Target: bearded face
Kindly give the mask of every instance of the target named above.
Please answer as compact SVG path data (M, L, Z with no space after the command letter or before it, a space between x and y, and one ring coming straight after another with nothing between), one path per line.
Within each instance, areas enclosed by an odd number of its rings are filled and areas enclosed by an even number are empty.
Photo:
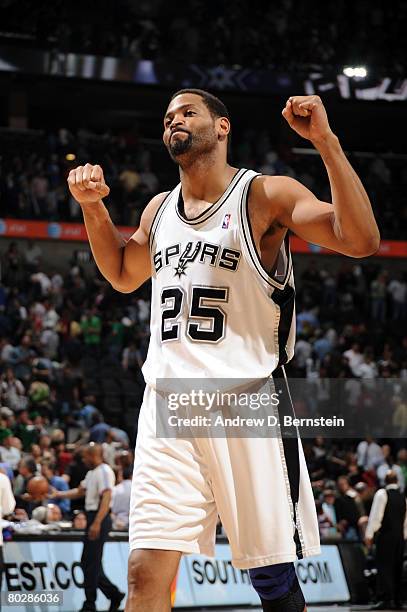
M208 155L218 146L219 142L216 126L215 119L211 114L200 96L193 94L182 94L171 101L164 119L164 128L163 141L172 159L182 167L187 166L201 156Z

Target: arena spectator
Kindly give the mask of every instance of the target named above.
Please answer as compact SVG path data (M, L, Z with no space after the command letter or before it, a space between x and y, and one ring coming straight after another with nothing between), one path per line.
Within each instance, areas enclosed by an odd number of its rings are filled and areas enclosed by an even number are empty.
M362 467L364 470L368 471L373 468L376 469L383 461L383 453L381 447L374 440L371 436L367 436L364 440L359 443L357 449L357 459L358 465Z
M129 520L130 501L133 466L128 466L123 469L123 481L115 486L112 495L112 503L111 507L113 528L119 530L123 530L128 528Z
M407 315L407 284L404 279L402 274L399 273L396 278L393 278L389 283L387 287L387 291L391 294L392 300L392 317L396 320L404 320Z
M66 475L67 480L71 489L77 488L84 479L88 470L83 460L84 446L79 446L74 452L72 461L67 468ZM71 499L71 510L76 511L83 510L83 499Z
M357 497L357 493L350 485L346 476L340 476L337 481L337 486L339 494L335 501L335 507L336 517L344 538L346 540L351 540L355 541L359 539L359 520L361 517L359 508L356 501Z
M402 596L401 592L404 542L407 538L407 524L406 499L399 489L395 472L391 471L385 475L385 489L379 489L375 495L366 531L365 540L369 548L373 543L373 539L376 533L376 561L378 574L377 579L377 594L378 602L374 609L389 609L393 607L397 609L402 609Z
M335 504L336 498L334 489L324 489L322 496L322 511L324 515L324 520L329 523L330 532L329 530L330 537L341 538L341 531L338 522L336 514Z
M27 491L27 487L28 483L33 477L37 475L37 466L35 461L31 456L25 455L20 461L18 465L18 474L15 478L13 484L14 493L16 500L17 507L26 511L29 516L33 508L32 501Z
M38 506L32 510L32 519L36 520L43 524L49 524L61 521L63 517L60 506L55 503L48 503L45 505Z
M386 475L389 471L393 471L397 477L397 483L399 488L401 492L404 492L405 486L405 481L403 471L401 467L394 462L391 452L391 445L386 444L381 447L383 455L383 461L377 468L377 476L379 483L381 487L385 486L385 479Z
M103 416L98 412L94 413L91 419L92 425L89 432L89 441L101 444L106 441L107 435L110 428L108 424L104 422Z
M359 369L363 361L363 356L361 352L359 343L353 343L351 348L347 350L343 353L344 357L348 360L349 366L354 376L359 376Z
M310 342L306 338L305 334L300 333L296 342L295 349L296 364L299 370L305 375L306 371L306 367L307 361L311 356L312 352L312 346Z
M24 451L29 451L31 444L38 442L38 437L37 432L33 426L26 408L23 408L15 411L16 415L16 419L14 428L13 432L15 436L21 440Z
M31 240L28 240L26 249L24 252L24 259L26 267L29 272L34 272L38 270L40 265L42 261L42 250L40 246L36 243Z
M337 540L341 538L341 536L337 528L333 525L332 519L324 509L322 501L316 501L316 506L317 516L319 528L320 537L324 539Z
M12 429L15 423L15 418L14 414L12 410L6 406L2 406L0 409L0 425L5 428Z
M21 457L20 451L11 444L13 433L10 429L4 428L0 428L0 460L5 463L9 465L12 470L16 470L20 461Z
M57 491L67 491L69 488L68 484L65 479L57 475L57 466L55 462L51 459L43 459L41 462L41 473L48 481L51 487ZM70 499L60 499L56 498L54 502L60 509L63 515L68 515L70 511Z
M90 350L94 352L99 350L101 339L101 329L102 323L101 319L98 315L97 308L93 307L81 318L81 327L83 335L84 341L85 346Z
M393 399L394 410L392 418L392 423L395 430L399 432L401 437L407 437L407 402L403 402L402 398L399 396L395 396Z
M36 464L36 471L39 475L41 473L41 469L42 453L40 446L37 444L32 444L30 448L30 455L35 462Z
M371 305L371 314L373 319L381 322L385 322L386 312L386 298L387 286L386 282L387 278L386 274L382 273L377 278L372 281L370 289Z
M22 382L16 378L13 367L7 367L1 377L1 394L2 402L13 410L24 408L26 404L25 388Z
M52 438L51 447L53 450L55 458L57 465L57 471L59 475L65 475L73 459L73 455L71 451L67 449L65 442L65 437L62 431L63 437L57 437L53 439Z
M367 485L367 483L361 481L355 484L355 490L359 496L356 499L361 516L365 519L369 516L374 496L375 490ZM366 526L366 520L362 520L363 530ZM361 525L361 522L358 524Z
M80 510L75 510L73 513L73 517L72 528L75 529L82 530L86 530L87 523L86 518L86 514L84 511Z
M92 424L92 416L98 411L96 407L96 399L94 395L86 395L84 398L84 403L83 407L79 410L78 415L83 420L86 427L90 428Z

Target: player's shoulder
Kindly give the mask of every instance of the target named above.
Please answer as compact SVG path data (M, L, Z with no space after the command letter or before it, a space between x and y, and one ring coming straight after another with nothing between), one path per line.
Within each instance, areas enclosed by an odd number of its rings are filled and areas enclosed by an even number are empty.
M298 197L300 191L303 187L299 182L292 178L287 176L272 175L258 175L252 183L249 195L249 205L253 211L258 209L263 211L268 208L274 217L284 213L288 205Z
M149 202L144 210L142 215L141 222L145 229L149 228L158 210L171 192L170 191L166 191L158 194L153 197Z
M380 499L386 500L388 496L387 491L385 488L380 488L382 489L378 489L378 490L375 495L376 495L377 498Z
M251 188L252 193L261 198L268 198L282 194L293 189L301 188L301 183L292 177L280 175L265 175L261 174L256 177Z
M166 198L170 195L171 191L162 191L161 193L157 193L149 202L145 208L143 213L143 217L148 221L148 220L152 221L157 211Z

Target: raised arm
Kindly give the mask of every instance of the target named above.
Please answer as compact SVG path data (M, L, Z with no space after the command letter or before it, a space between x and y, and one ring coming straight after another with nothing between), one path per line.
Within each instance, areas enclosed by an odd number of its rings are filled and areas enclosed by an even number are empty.
M166 193L159 194L150 201L142 215L139 228L127 242L123 238L113 223L102 199L108 195L110 190L105 182L102 169L99 165L86 164L78 167L69 173L68 184L72 195L81 207L93 256L101 273L116 290L125 293L133 292L151 276L151 265L148 244L148 238L150 227L156 211L165 197Z
M261 177L254 182L253 189L263 205L273 209L273 223L288 228L305 240L328 248L352 257L365 257L373 254L379 249L380 235L368 196L358 176L347 159L337 138L330 128L325 109L319 96L297 96L289 99L283 111L283 115L291 127L303 137L310 140L319 152L327 170L332 194L332 204L318 200L306 187L289 177Z
M59 491L54 488L48 497L51 499L78 499L85 496L86 491L84 487L80 484L77 488L70 489L63 491Z

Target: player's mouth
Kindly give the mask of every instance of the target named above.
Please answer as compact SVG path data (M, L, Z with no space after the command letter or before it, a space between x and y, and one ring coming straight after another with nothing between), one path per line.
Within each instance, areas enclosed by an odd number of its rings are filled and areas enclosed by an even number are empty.
M190 133L185 130L175 130L175 131L171 133L170 140L174 135L179 134L185 134L190 135L188 134Z

